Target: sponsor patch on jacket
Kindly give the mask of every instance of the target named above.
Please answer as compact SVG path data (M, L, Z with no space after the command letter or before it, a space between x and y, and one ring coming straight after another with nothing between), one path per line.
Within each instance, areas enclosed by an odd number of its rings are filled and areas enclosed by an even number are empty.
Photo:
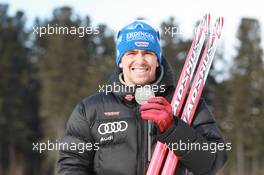
M98 128L98 133L101 135L110 134L115 133L122 132L126 131L128 127L128 123L125 121L116 121L118 122L113 122L101 123Z
M104 115L107 116L117 116L121 113L119 112L104 112Z
M114 140L113 135L111 135L107 137L101 137L100 139L100 143L108 142L113 140L113 138Z

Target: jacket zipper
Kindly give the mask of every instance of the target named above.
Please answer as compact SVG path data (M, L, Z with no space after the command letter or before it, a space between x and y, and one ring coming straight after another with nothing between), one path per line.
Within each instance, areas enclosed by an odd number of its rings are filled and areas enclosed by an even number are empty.
M145 129L147 126L147 122L143 122L141 118L140 119L139 105L136 106L136 110L137 134L137 143L138 141L137 148L137 173L138 175L142 175L145 170L146 166L146 145L144 140L146 140L145 133L146 133Z
M140 118L139 109L139 105L137 105L136 108L136 117L135 115L136 119L137 133L137 175L141 175L141 170L140 172L141 167L140 167L141 165L140 154L141 156L140 152L141 148L140 150L141 142L141 131Z

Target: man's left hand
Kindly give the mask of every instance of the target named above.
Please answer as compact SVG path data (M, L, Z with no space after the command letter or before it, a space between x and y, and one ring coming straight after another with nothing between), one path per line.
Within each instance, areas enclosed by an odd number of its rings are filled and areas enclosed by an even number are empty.
M153 97L155 98L150 98L147 102L140 107L141 117L145 120L150 120L154 121L159 128L161 132L165 132L171 125L173 120L172 108L169 102L163 97Z

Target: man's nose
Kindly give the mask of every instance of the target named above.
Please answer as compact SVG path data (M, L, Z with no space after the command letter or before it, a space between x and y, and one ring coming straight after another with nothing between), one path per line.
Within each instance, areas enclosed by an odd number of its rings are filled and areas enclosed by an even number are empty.
M135 60L139 63L144 63L145 61L144 54L143 54L139 52L139 53L136 54L136 59Z

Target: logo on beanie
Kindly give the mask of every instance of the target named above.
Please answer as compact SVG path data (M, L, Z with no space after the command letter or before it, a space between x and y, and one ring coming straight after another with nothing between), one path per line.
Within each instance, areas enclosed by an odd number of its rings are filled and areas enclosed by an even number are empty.
M154 37L151 33L139 31L140 32L133 32L127 33L126 38L127 41L138 40L145 40L149 41L154 42Z
M135 42L135 45L139 47L148 47L149 43L150 42Z

